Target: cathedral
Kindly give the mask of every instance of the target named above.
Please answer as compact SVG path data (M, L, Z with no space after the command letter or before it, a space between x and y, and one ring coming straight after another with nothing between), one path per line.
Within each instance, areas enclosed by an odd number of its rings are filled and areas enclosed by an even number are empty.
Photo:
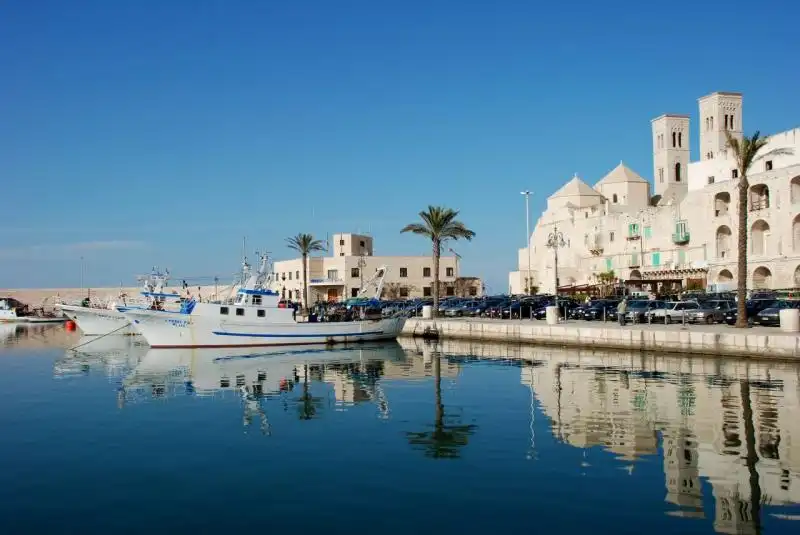
M741 93L716 92L699 99L699 161L690 161L690 120L688 115L664 114L652 120L653 182L646 180L622 162L592 186L577 175L551 195L529 238L528 248L519 250L518 270L509 274L510 293L524 293L529 285L539 292L554 293L557 284L560 291L585 291L611 280L633 291L665 292L691 288L706 288L719 291L735 289L737 276L737 231L738 169L732 152L727 146L726 130L740 140L743 135L743 101ZM774 149L788 149L792 154L767 156L757 160L749 171L748 212L748 289L784 289L800 287L800 127L769 136L767 145L759 154L767 154Z

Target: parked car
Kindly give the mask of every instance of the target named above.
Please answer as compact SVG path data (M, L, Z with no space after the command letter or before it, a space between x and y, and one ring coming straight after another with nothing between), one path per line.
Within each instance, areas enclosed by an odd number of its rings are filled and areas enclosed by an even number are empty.
M708 324L721 323L724 321L726 313L735 308L735 302L724 300L708 300L700 303L698 309L687 312L687 321L691 323L699 323L703 322Z
M691 312L699 310L700 306L697 302L691 301L679 301L675 302L667 302L664 308L653 310L648 313L650 317L650 321L654 323L662 321L666 324L683 321L685 315L687 321Z
M614 321L617 319L617 307L620 301L609 299L593 301L584 312L583 319L589 321L601 320Z
M574 301L565 299L559 299L558 305L559 311L559 317L570 317L570 312L579 306ZM534 317L538 320L542 320L546 318L546 308L555 304L551 302L546 305L537 307L534 312Z
M626 320L635 323L645 323L648 318L647 314L651 311L662 309L666 307L666 302L655 300L639 300L629 302L626 314Z
M777 300L769 307L762 310L756 314L753 319L753 323L762 326L780 326L780 310L791 308L800 308L800 301Z
M757 314L763 310L771 307L776 303L776 299L756 299L752 300L748 300L745 304L747 315L748 324L752 324ZM735 306L734 309L729 311L725 314L724 321L729 325L733 325L736 323L738 315L738 311Z

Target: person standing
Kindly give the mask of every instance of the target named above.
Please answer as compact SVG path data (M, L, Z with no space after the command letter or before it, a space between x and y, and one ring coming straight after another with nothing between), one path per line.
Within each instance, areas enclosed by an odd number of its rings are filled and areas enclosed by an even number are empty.
M627 312L627 298L623 298L620 302L617 307L617 312L619 324L621 326L625 326L626 322L625 316Z

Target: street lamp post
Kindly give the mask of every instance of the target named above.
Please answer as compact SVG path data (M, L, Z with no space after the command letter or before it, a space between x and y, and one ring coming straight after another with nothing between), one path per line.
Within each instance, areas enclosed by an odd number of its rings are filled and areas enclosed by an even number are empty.
M529 202L529 197L532 192L527 190L521 192L521 195L524 195L525 199L526 219L526 239L527 261L527 283L526 285L528 294L532 294L531 265L531 255L530 238L531 240L530 227Z
M559 317L561 316L558 307L558 249L562 247L566 246L566 242L561 231L558 230L557 223L554 223L553 231L549 233L547 240L547 246L553 249L554 253L554 265L555 287L555 304Z

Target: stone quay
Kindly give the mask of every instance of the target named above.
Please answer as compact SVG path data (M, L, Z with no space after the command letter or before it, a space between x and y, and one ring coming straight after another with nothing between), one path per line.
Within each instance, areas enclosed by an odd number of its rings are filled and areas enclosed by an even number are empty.
M612 349L631 351L647 351L709 355L791 359L800 358L800 336L796 333L786 333L777 328L759 327L740 329L725 325L669 325L629 324L623 327L615 323L576 321L550 325L542 321L526 320L436 319L408 318L401 335L413 337L435 337L443 339L532 344L571 347Z

